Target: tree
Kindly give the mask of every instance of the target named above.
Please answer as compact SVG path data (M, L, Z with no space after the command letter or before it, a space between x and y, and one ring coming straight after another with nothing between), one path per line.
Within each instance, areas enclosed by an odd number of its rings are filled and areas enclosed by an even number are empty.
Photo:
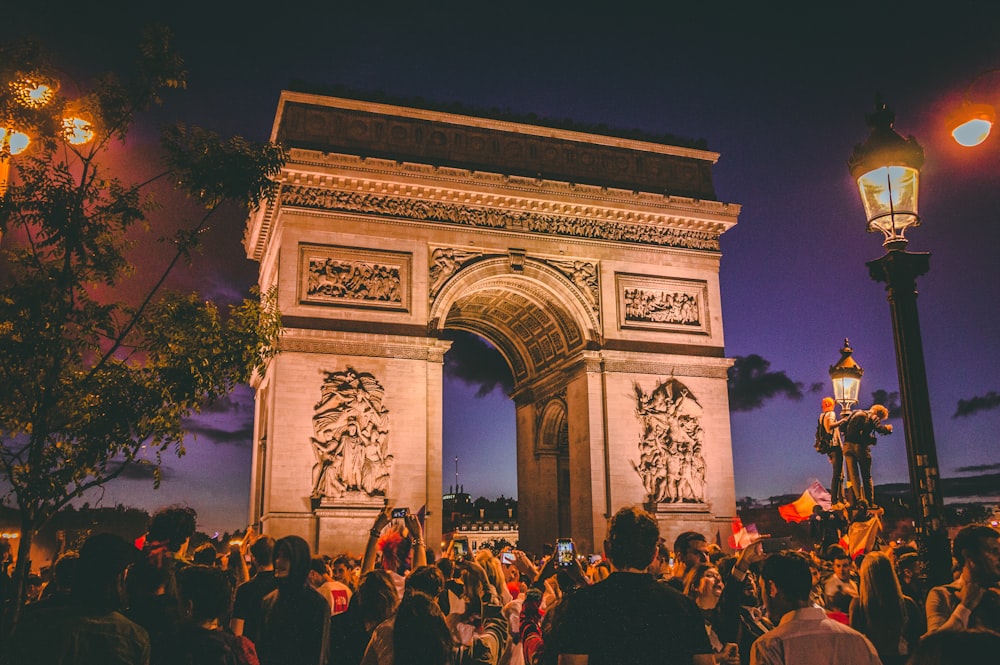
M122 145L138 114L159 103L166 90L184 88L183 62L169 47L169 32L151 28L143 38L135 68L128 75L108 74L95 80L88 94L70 103L57 94L50 65L39 47L22 44L0 53L0 124L32 135L32 147L17 158L17 172L0 201L0 230L3 240L0 270L0 478L20 512L21 532L15 576L15 615L23 595L32 538L59 509L89 490L113 480L131 464L149 464L158 469L164 453L184 454L182 420L251 377L275 353L280 324L273 291L222 310L194 293L175 293L163 288L168 275L198 246L199 235L223 204L258 205L274 191L273 177L285 161L280 146L252 144L238 137L225 139L203 129L174 125L162 135L162 172L140 183L125 182L108 168L108 149ZM180 230L168 242L170 260L145 293L130 299L124 296L138 274L129 260L129 232L139 231L154 208L148 188L166 178L195 201L193 216L171 207L159 213ZM4 134L0 161L10 158L10 134Z

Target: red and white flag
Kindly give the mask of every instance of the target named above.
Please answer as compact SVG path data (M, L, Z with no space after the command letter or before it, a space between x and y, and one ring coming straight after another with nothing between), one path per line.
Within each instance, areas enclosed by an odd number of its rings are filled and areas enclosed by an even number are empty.
M728 541L731 548L735 550L741 550L757 541L761 538L754 523L744 527L740 518L736 517L732 522L733 535L729 537Z

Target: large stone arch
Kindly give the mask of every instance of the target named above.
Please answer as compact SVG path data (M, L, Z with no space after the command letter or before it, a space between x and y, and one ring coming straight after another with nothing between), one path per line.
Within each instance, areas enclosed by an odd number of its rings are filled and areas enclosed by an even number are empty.
M622 505L641 503L656 512L666 538L692 528L713 536L735 515L724 348L718 279L719 236L736 222L739 206L715 201L710 169L718 155L701 149L286 91L282 96L272 136L291 148L277 198L250 216L244 241L248 256L260 262L260 286L276 288L285 326L279 352L258 381L250 520L272 534L298 533L323 552L362 551L374 516L386 504L426 510L427 541L434 547L441 536L442 371L447 329L470 331L492 342L510 364L515 382L519 516L521 545L534 552L557 537L572 536L583 551L599 551L607 519Z

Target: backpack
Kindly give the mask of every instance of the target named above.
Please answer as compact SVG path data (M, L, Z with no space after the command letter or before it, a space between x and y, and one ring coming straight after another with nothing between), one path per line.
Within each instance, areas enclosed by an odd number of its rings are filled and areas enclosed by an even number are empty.
M814 447L817 453L824 454L829 454L832 450L832 445L833 435L827 432L824 423L824 414L820 414L815 435Z

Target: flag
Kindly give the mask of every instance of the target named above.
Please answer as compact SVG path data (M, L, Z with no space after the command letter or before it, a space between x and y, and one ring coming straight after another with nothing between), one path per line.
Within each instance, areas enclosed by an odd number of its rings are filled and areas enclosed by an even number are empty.
M829 510L831 505L831 497L828 491L815 479L798 500L778 507L779 513L786 522L800 522L808 520L813 515L813 508L818 505L825 510Z
M729 537L728 542L731 548L735 550L740 550L750 545L761 538L754 523L744 527L740 518L736 517L732 522L733 535Z
M882 522L877 514L868 520L863 522L855 522L850 524L847 537L848 545L848 552L852 559L859 554L873 551L876 538L880 532L882 527Z

